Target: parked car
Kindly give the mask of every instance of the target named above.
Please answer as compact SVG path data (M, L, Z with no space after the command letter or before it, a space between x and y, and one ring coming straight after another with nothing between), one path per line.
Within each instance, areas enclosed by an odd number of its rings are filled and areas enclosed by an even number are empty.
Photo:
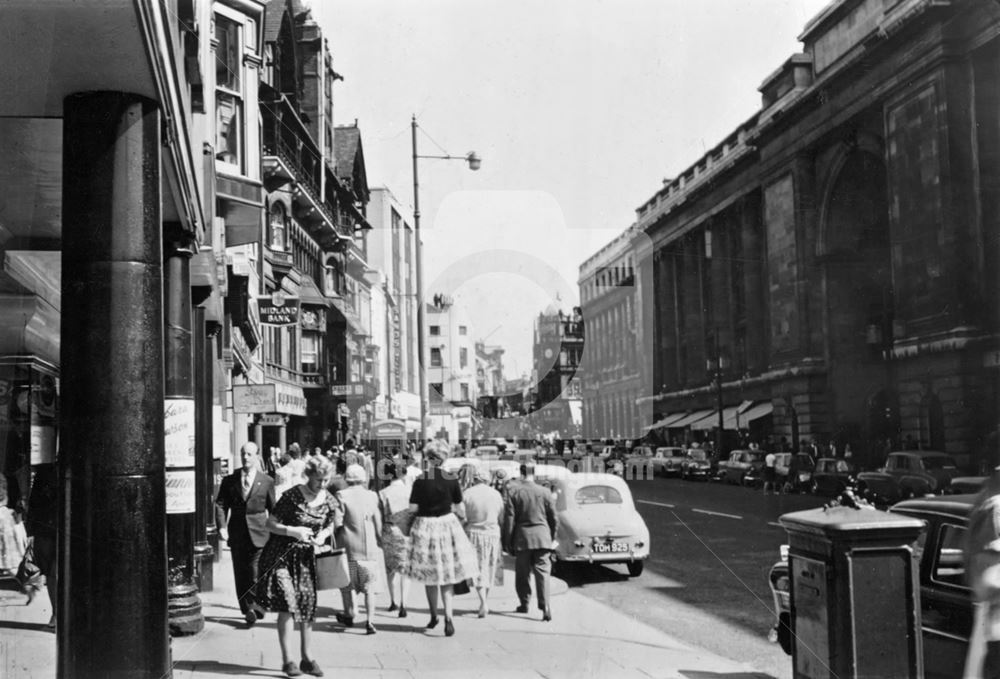
M680 474L683 479L697 479L708 480L714 474L712 458L707 451L699 448L687 449L686 455L680 466Z
M856 470L848 460L828 457L819 459L812 474L811 493L819 495L838 495L848 487L853 487L856 479Z
M876 504L888 505L908 498L943 492L958 472L954 459L944 452L919 450L917 451L903 451L890 453L883 468L873 472L862 472L857 475L858 492L863 497Z
M630 479L650 479L654 477L656 471L654 461L655 454L652 447L645 445L639 445L632 448L623 456L625 478Z
M652 460L654 475L659 474L664 476L669 475L675 476L680 474L682 464L686 457L686 453L684 449L679 447L658 447L655 451Z
M500 455L500 451L496 445L481 445L476 448L475 453L477 456L485 459L499 459Z
M944 492L948 494L975 494L980 492L985 484L988 477L984 476L963 476L959 477L953 477L948 487Z
M618 476L604 473L578 474L568 473L550 477L539 476L539 480L550 486L554 492L559 523L554 557L557 562L584 563L626 563L630 577L637 577L643 572L644 564L650 553L650 534L642 517L637 511L628 485Z
M799 492L810 491L812 487L813 477L816 464L811 455L799 452L801 453L777 453L776 457L783 460L781 464L776 463L776 479L779 487L785 492Z
M925 678L959 677L963 668L973 620L972 593L965 580L965 567L962 548L969 517L978 496L968 494L906 500L895 505L889 511L926 521L927 529L917 541L915 555L919 560L918 574L920 589L921 621ZM775 607L775 624L768 637L779 642L786 653L792 654L790 610L790 581L788 571L787 546L782 545L782 559L772 566L768 576Z
M728 460L719 461L717 474L721 480L727 483L746 485L757 485L762 479L762 472L766 452L761 450L735 450L730 453Z

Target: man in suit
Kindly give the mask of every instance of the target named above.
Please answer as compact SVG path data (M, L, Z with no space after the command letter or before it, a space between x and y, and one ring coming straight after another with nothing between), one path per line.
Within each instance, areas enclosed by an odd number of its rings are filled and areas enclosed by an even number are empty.
M549 600L551 557L558 525L554 502L550 490L534 482L534 464L521 464L521 482L508 484L509 491L505 501L503 528L504 543L508 551L515 554L515 587L520 603L516 611L527 614L531 591L529 572L534 574L538 606L542 612L544 621L551 621L551 610Z
M241 447L242 468L227 476L222 480L216 502L217 525L221 527L221 535L229 543L240 610L244 615L248 628L264 615L254 601L254 586L258 578L258 567L260 552L269 537L266 521L275 504L274 482L262 469L257 445L251 441Z

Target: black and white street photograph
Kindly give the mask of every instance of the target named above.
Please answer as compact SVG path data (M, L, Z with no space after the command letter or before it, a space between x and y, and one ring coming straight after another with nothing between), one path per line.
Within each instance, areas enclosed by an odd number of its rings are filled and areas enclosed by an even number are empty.
M308 679L1000 679L1000 0L0 0L0 234L0 679Z

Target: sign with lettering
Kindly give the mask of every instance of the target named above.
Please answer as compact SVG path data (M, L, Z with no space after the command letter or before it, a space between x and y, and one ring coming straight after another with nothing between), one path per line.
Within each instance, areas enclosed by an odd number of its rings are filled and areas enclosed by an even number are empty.
M195 469L171 470L167 469L165 473L166 479L166 514L183 514L195 512Z
M195 405L193 399L164 399L165 464L167 468L195 467Z
M277 405L275 384L251 384L249 385L233 385L233 409L235 413L252 413L275 412Z
M359 383L352 383L346 384L331 385L330 390L331 396L340 396L361 395L363 392L363 385Z
M274 410L279 413L302 416L307 415L307 403L304 391L301 387L293 385L278 382L274 384L276 391L276 406Z
M261 323L266 325L283 326L290 326L299 324L300 300L297 298L289 298L277 293L273 295L258 298L257 303Z
M397 391L403 390L403 367L401 321L401 315L398 308L392 309L392 362L393 388Z

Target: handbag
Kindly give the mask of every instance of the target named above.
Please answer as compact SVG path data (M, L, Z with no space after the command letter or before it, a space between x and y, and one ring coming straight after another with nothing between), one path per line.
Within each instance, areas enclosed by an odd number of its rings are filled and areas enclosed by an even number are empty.
M340 589L350 584L350 575L347 555L345 549L341 548L316 554L316 590L323 590Z
M469 584L469 580L465 579L458 582L453 585L453 591L455 595L462 595L470 593L471 589Z

